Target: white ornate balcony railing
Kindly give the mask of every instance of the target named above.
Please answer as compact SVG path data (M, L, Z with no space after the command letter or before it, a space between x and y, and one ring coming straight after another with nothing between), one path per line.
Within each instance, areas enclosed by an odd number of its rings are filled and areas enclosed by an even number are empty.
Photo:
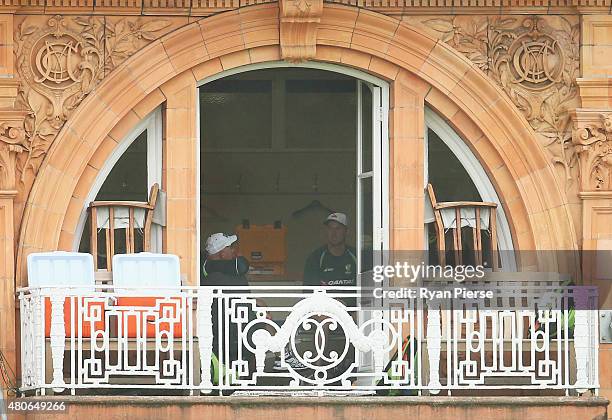
M103 388L168 388L207 393L217 390L288 390L397 391L434 394L462 389L553 389L585 391L598 388L596 289L588 287L519 286L499 289L493 300L404 299L391 303L391 309L365 310L353 306L359 290L264 286L245 288L229 287L194 287L150 291L144 289L116 290L111 286L97 286L94 292L72 288L28 288L19 290L21 317L21 391L69 390ZM285 352L289 348L300 364L291 363Z

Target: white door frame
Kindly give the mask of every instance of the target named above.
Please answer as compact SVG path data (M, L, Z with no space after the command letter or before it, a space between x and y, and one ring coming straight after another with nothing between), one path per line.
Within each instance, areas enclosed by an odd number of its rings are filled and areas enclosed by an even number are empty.
M382 213L374 217L380 219L381 227L377 234L379 236L382 249L387 250L389 246L389 138L388 130L389 98L390 85L385 81L362 71L351 68L333 64L318 62L292 63L281 61L275 61L248 65L235 68L213 75L201 80L197 84L198 88L207 83L229 76L249 71L276 68L308 68L329 71L347 75L363 81L380 88L382 104L380 114L382 129L382 139L380 151L381 155L381 188L380 195ZM199 123L200 119L199 98L198 100L198 117L197 142L198 146L197 159L198 182L197 207L197 221L196 225L197 235L197 250L196 254L198 267L200 267L200 244L201 238L199 214L200 204L199 184L200 174L200 134Z

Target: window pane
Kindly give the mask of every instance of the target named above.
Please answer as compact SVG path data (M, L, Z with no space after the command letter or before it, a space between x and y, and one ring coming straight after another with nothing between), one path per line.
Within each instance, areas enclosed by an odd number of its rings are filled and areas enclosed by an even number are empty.
M481 198L476 188L469 175L459 160L448 147L433 130L428 129L428 163L429 181L433 186L437 201L481 201Z
M97 201L106 200L113 200L148 201L147 166L147 131L145 130L133 142L119 159L104 182L96 197Z
M372 93L369 87L364 83L361 84L362 100L362 172L367 172L372 170L372 129L373 131L372 122L373 115L372 104Z
M95 198L96 201L148 201L147 141L147 131L145 130L137 137L118 160L107 177ZM79 252L90 252L90 217L88 216L79 247ZM98 267L105 267L105 238L103 234L98 234ZM115 248L116 253L125 253L125 231L118 228L115 232L116 237ZM140 237L139 247L142 240L140 232L136 232L137 243Z
M251 71L232 76L226 80L236 87L236 81L255 82L268 81L271 85L271 116L246 120L237 118L235 109L244 105L236 102L228 104L211 89L207 89L208 102L202 102L201 172L200 194L202 243L213 232L233 232L247 220L250 226L271 224L278 220L287 228L285 269L286 279L301 283L306 259L315 250L327 243L323 221L331 211L346 212L350 220L347 244L355 247L357 222L356 213L356 168L357 126L362 122L357 120L357 80L343 75L313 69L283 68ZM224 132L207 132L206 106L209 112L218 107L226 107L224 112L214 112L219 117L213 123L223 127L240 125L246 132L260 132L264 124L271 134L271 141L263 147L245 147L233 140L224 142L218 139ZM258 112L262 104L249 106ZM371 233L366 241L371 249ZM371 204L371 193L367 201Z
M438 202L453 201L483 201L468 173L459 160L450 149L433 130L428 129L428 165L429 181L432 185ZM473 232L471 228L465 227L461 229L462 247L462 264L476 264L475 257ZM438 249L436 233L432 222L428 228L429 256L430 263L438 263ZM453 230L449 230L445 236L446 264L459 264L455 260ZM485 261L491 261L487 252L488 240L488 234L481 234L482 243Z
M270 148L272 135L272 80L241 80L223 79L206 84L200 90L201 120L201 138L209 148ZM228 119L233 123L227 123Z
M356 133L355 121L356 99L356 84L354 80L339 80L285 80L285 117L286 148L295 148L355 149Z

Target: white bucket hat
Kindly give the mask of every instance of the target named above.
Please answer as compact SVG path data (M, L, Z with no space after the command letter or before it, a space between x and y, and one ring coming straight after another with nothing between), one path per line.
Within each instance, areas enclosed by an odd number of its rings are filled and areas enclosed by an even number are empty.
M234 243L237 239L237 235L227 235L223 233L214 233L207 239L205 249L208 254L211 255L215 254Z

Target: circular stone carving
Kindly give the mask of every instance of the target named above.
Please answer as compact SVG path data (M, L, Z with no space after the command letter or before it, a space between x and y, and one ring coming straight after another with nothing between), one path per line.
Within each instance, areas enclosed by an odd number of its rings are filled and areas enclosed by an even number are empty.
M51 88L57 89L61 88L64 89L71 85L80 81L80 67L79 65L83 58L80 53L82 43L77 40L68 34L65 34L58 38L48 35L40 39L32 50L36 53L33 62L34 78L36 82L41 83Z
M518 37L511 45L509 49L510 57L512 57L510 68L514 81L529 89L536 90L543 90L553 84L561 81L563 71L565 63L565 57L562 49L557 41L548 35L535 32L531 32Z

